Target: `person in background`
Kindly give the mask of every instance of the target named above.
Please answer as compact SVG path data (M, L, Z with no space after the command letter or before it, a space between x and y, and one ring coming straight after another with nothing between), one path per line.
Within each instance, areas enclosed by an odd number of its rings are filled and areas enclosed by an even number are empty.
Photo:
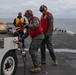
M19 34L20 38L24 35L24 27L26 23L26 22L25 18L22 17L22 13L20 12L19 12L17 17L14 19L13 24L16 28L16 29ZM24 42L23 40L23 47L25 47Z
M34 13L30 10L26 10L24 15L27 19L28 20L28 24L26 24L25 28L27 29L23 37L22 38L23 41L26 37L27 39L27 37L29 34L32 39L29 49L29 52L31 56L33 63L34 67L29 71L34 72L36 72L41 71L39 58L38 57L38 50L40 46L42 41L44 38L43 30L40 23L39 19L32 14Z
M41 26L42 26L45 37L45 38L42 42L40 47L41 53L41 64L46 64L46 55L45 44L46 44L49 51L50 55L51 56L53 61L54 61L54 64L55 66L58 65L58 62L54 53L54 51L52 45L52 34L54 29L53 24L54 18L53 20L53 15L49 12L47 11L47 7L45 5L41 5L39 9L39 10L42 14L41 19Z

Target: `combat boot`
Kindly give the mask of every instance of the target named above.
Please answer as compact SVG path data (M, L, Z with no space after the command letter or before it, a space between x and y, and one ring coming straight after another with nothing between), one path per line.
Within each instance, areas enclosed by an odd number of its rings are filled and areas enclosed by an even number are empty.
M35 67L31 69L30 72L35 73L42 71L41 70L41 68L37 67Z
M55 60L53 65L56 66L58 65L58 62L59 61Z
M46 64L46 61L41 61L41 64L44 65Z

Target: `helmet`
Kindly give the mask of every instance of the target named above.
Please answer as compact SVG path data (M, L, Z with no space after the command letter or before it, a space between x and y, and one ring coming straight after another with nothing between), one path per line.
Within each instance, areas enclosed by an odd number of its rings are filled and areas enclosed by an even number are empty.
M20 12L19 11L18 16L22 16L22 13Z
M26 10L24 16L28 17L29 16L33 16L33 14L31 10Z
M48 10L47 9L47 7L45 5L41 5L39 10L40 12Z

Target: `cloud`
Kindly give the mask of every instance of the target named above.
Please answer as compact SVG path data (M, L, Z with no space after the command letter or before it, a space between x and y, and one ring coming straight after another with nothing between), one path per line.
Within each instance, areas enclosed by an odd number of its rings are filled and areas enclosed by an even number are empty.
M73 11L71 10L76 9L76 1L74 0L66 0L62 1L60 0L61 4L60 9L61 7L62 11L66 12L65 11L69 12L67 11Z
M48 10L52 12L55 16L55 17L60 16L64 15L62 14L67 14L68 15L69 14L71 17L72 15L76 16L76 14L73 13L76 13L76 0L0 0L0 15L1 13L0 18L3 14L4 15L8 16L7 15L6 13L16 15L20 10L23 14L25 11L25 10L30 9L34 10L33 11L36 15L40 15L39 9L40 5L45 4L48 8ZM69 11L71 13L68 13Z
M4 4L0 3L0 13L4 13L2 14L6 13L4 14L9 13L11 13L15 11L17 11L18 7L17 9L18 6L14 4L13 6L13 4L9 4L5 3Z
M27 6L25 7L32 6L39 7L39 6L36 2L30 1L27 2L23 4L21 5L23 6Z
M1 13L6 13L6 12L10 13L14 11L16 11L16 9L12 7L8 6L0 6L0 13L3 12Z

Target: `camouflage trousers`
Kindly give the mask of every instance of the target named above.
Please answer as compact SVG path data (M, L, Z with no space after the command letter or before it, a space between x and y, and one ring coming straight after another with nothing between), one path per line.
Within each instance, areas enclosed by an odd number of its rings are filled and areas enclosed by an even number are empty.
M48 50L49 50L50 55L53 61L55 61L56 60L56 57L54 53L54 51L52 46L52 36L47 37L47 38L45 37L45 39L42 42L40 47L40 51L41 51L41 61L46 61L46 47L47 47ZM45 46L47 46L45 47Z
M31 56L34 66L35 67L39 67L39 63L40 63L39 59L38 55L39 57L38 53L38 50L41 44L42 40L43 39L32 39L32 41L30 45L29 52Z

